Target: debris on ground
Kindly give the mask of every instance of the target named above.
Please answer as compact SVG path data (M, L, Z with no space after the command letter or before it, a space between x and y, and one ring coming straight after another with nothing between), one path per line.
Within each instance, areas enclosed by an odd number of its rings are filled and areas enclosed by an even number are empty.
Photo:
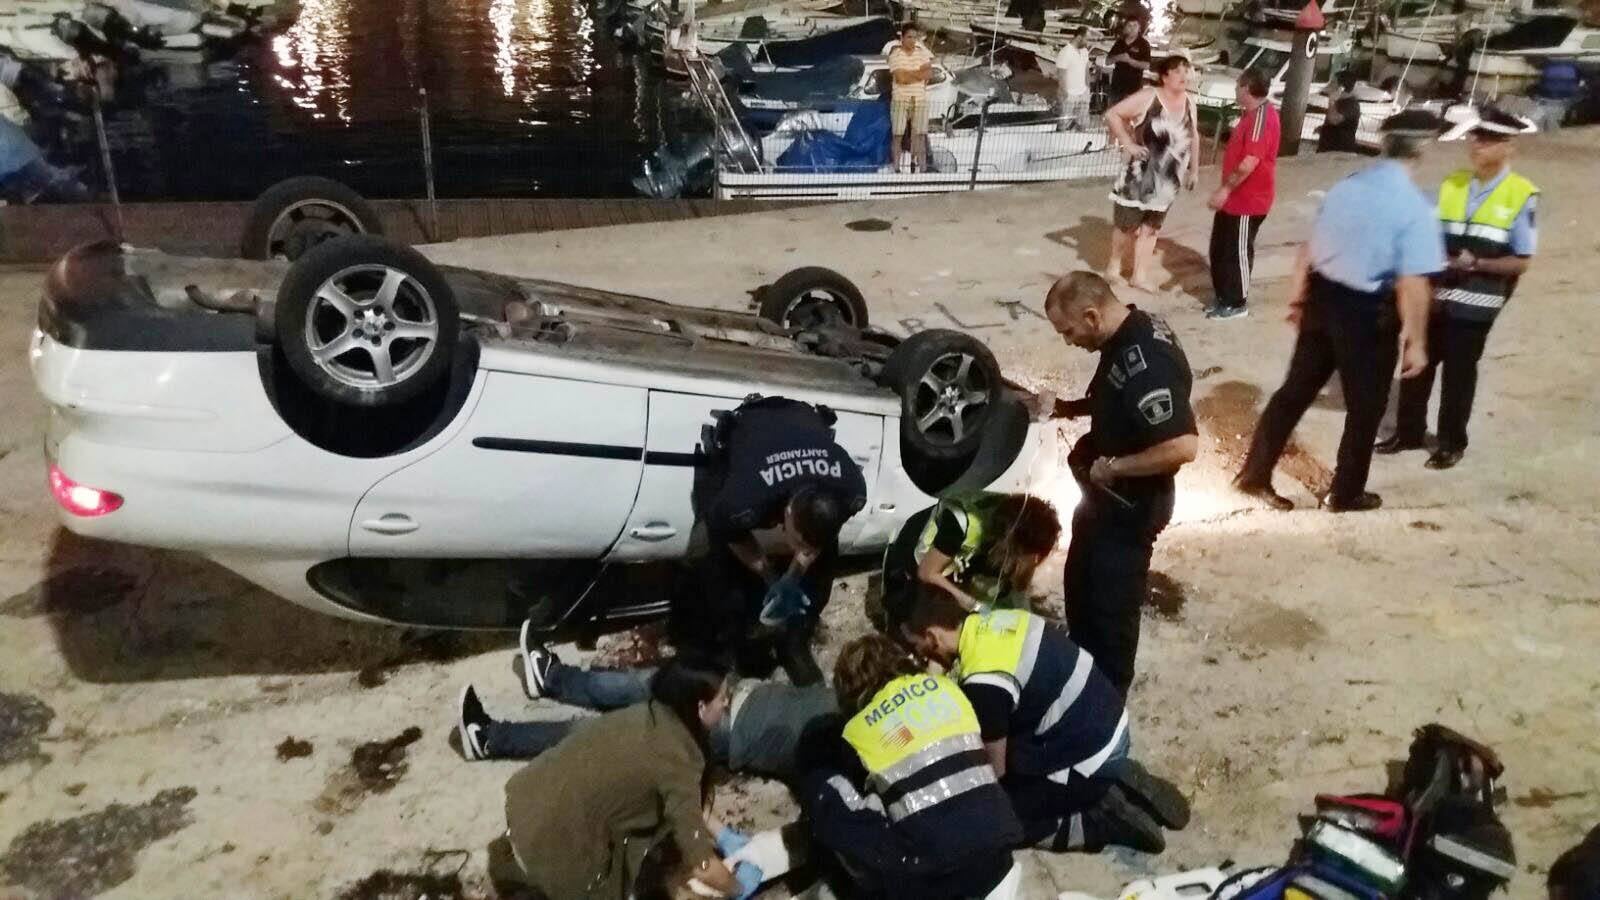
M4 765L44 757L39 749L38 740L47 730L56 712L37 697L24 694L0 693L0 765Z
M293 759L308 757L313 753L313 745L310 741L298 739L291 736L286 738L276 746L276 758L283 763Z
M593 663L595 667L627 669L656 666L663 662L667 637L665 627L657 622L609 636L603 640Z
M335 773L324 792L314 805L322 813L332 815L345 815L354 810L368 794L386 793L394 787L408 771L407 748L422 737L422 729L412 725L396 736L387 740L363 743L354 749L349 765Z
M1166 621L1181 621L1188 598L1187 587L1164 572L1151 571L1148 578L1149 592L1145 608L1148 613Z
M866 218L845 223L845 227L850 230L860 232L881 232L890 230L893 222L877 218Z
M136 857L142 849L187 827L193 820L186 807L198 794L191 786L162 790L150 801L135 805L113 804L99 811L64 820L50 820L29 825L12 842L0 861L0 875L47 900L88 897L106 891L130 879L137 872Z

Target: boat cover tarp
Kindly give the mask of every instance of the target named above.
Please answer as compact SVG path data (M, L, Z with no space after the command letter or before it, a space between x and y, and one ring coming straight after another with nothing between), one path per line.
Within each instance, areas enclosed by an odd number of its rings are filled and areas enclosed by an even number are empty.
M843 135L825 131L809 131L798 134L791 145L778 157L775 163L781 172L844 173L876 170L887 162L891 134L887 104L879 102L862 107L853 114Z
M845 98L861 78L864 68L862 61L854 56L837 57L810 68L789 72L754 73L748 71L748 64L741 71L736 62L745 51L740 45L733 45L723 52L729 56L723 57L732 78L737 80L741 96L800 103L816 100Z
M845 55L876 55L881 53L884 45L896 36L896 27L891 19L883 17L805 38L785 41L773 41L763 44L758 56L761 61L784 67L811 66Z
M1534 17L1518 23L1505 31L1489 36L1485 46L1490 50L1533 50L1558 47L1577 25L1577 20L1571 17L1546 15Z

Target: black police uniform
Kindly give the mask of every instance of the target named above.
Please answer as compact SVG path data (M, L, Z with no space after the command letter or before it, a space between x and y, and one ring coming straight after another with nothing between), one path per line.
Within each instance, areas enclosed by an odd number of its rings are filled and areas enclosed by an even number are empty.
M707 581L699 632L719 650L743 648L768 587L736 558L730 546L755 530L781 526L788 501L801 487L818 486L838 493L848 517L865 506L865 480L859 467L834 439L831 411L784 398L773 397L748 400L719 427L721 445L697 508L705 524L710 547L706 565ZM780 647L791 682L801 686L821 681L821 673L809 652L809 637L831 593L837 546L826 547L806 571L800 583L811 603L804 621L785 630Z
M1130 305L1127 319L1100 350L1101 357L1085 398L1072 404L1091 415L1091 429L1069 453L1069 464L1082 489L1082 498L1074 516L1063 582L1071 639L1087 652L1124 696L1133 679L1142 605L1148 592L1148 573L1154 541L1171 519L1175 495L1174 475L1119 478L1110 486L1115 495L1089 482L1088 471L1095 458L1127 456L1197 430L1190 402L1192 375L1188 360L1169 325Z

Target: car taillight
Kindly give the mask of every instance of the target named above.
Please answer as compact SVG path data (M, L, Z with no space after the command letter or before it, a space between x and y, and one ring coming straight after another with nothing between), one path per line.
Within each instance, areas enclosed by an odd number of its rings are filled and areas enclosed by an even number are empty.
M123 505L123 497L115 493L80 484L65 475L57 465L52 464L49 469L49 482L52 493L59 504L71 514L82 517L96 517L112 513Z

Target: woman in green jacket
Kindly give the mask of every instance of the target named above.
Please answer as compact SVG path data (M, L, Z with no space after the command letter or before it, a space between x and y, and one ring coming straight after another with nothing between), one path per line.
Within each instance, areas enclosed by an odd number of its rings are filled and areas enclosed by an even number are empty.
M608 713L588 723L510 778L506 786L506 813L510 845L528 886L551 900L626 898L648 849L661 837L672 836L691 877L729 897L740 893L738 883L716 853L715 833L705 822L703 803L707 735L728 708L727 670L715 664L671 661L652 680L650 702Z

